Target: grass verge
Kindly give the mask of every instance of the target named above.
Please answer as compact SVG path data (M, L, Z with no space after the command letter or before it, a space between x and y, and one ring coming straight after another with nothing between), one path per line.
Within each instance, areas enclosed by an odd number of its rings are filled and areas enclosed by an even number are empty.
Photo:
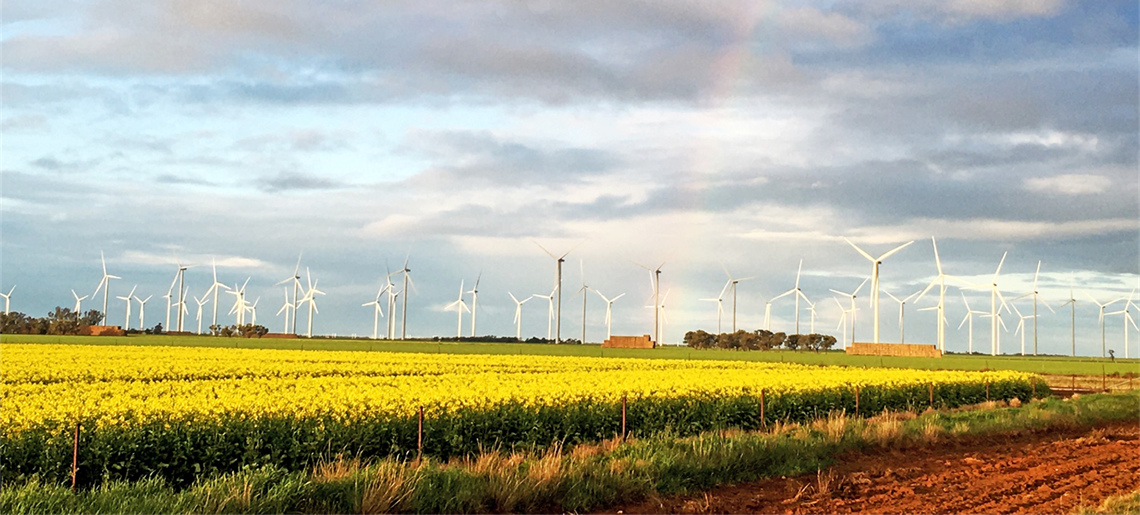
M92 489L73 493L64 486L33 480L0 488L0 513L284 513L288 512L359 513L471 513L585 511L642 500L650 495L675 495L765 477L800 474L824 468L839 453L875 446L902 447L926 445L940 441L1055 428L1069 429L1140 418L1140 395L1129 393L1080 396L1071 400L1048 399L1015 408L989 402L963 410L916 413L887 413L867 419L850 417L840 411L806 424L778 424L762 432L725 431L683 438L666 436L576 446L568 450L555 445L541 452L484 451L476 457L444 462L430 459L403 461L389 459L368 463L352 458L340 459L296 473L269 466L200 480L181 491L156 478L133 482L109 482Z

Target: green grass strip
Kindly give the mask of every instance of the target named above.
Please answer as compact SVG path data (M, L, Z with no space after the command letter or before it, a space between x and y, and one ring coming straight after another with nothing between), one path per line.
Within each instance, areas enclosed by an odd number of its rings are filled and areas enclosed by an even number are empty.
M475 513L585 511L642 500L650 495L673 495L703 490L718 485L812 472L827 466L840 453L874 446L903 447L924 445L955 438L987 436L1033 430L1079 428L1140 418L1140 395L1134 393L1089 395L1069 401L1050 399L1015 408L993 407L955 411L929 411L921 415L888 413L865 420L840 413L806 424L777 425L766 432L708 433L690 437L658 436L575 447L564 452L556 446L541 452L483 452L480 456L448 462L383 460L367 464L344 458L297 473L270 466L201 479L189 488L178 490L158 479L106 483L93 489L73 493L64 486L33 480L0 488L0 512L7 513L383 513Z

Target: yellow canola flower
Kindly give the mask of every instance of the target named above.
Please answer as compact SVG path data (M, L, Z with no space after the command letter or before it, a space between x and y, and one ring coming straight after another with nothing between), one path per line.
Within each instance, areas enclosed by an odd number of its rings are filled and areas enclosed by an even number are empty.
M615 403L625 396L633 398L732 397L764 390L772 394L836 390L857 385L897 389L933 383L975 385L988 381L1029 380L1032 375L1018 372L976 372L899 369L866 369L736 361L698 361L539 356L384 353L199 348L117 347L3 344L0 378L0 433L9 434L40 428L50 429L79 420L94 421L100 426L131 426L157 420L206 420L222 416L356 419L381 415L410 416L420 407L435 415L464 409L483 410L510 404L526 406L563 406L584 402Z

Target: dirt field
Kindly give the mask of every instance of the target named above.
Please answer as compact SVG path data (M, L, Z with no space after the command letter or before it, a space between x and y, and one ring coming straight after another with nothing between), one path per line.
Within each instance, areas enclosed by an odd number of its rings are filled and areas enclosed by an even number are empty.
M829 470L807 476L766 480L713 490L704 494L648 501L639 505L618 508L608 513L786 513L790 514L839 513L1021 513L1046 514L1070 513L1080 506L1097 506L1107 497L1140 489L1140 424L1134 423L1091 430L1026 434L989 440L951 443L916 449L878 451L847 456Z

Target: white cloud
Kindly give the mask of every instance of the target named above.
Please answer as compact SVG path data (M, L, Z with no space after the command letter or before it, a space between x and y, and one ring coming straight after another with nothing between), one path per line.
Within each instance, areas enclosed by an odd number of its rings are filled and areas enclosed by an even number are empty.
M1028 178L1024 182L1024 187L1031 191L1062 194L1067 195L1087 195L1105 193L1112 185L1112 181L1105 176L1088 174L1065 174L1056 176Z

